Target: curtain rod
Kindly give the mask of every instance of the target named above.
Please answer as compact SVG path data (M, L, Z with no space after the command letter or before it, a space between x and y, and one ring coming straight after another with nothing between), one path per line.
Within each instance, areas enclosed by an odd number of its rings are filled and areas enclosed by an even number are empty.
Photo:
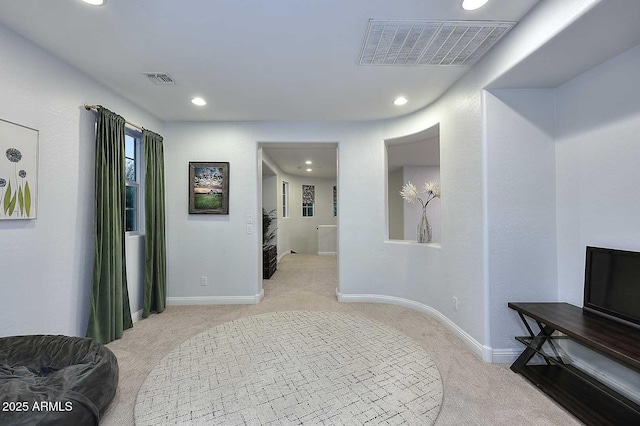
M87 110L91 110L92 109L97 111L98 109L99 108L103 106L99 105L92 105L84 104L84 108ZM125 123L132 127L133 127L141 131L145 130L144 129L143 127L137 125L126 120L125 119Z

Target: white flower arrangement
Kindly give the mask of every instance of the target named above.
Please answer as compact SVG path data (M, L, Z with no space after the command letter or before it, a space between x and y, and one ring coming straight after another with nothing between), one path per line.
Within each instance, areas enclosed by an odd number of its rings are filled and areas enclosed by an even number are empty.
M425 183L419 192L416 186L409 181L402 188L400 194L404 200L414 205L418 201L424 210L429 203L431 201L435 198L441 198L441 186L439 182L431 181Z

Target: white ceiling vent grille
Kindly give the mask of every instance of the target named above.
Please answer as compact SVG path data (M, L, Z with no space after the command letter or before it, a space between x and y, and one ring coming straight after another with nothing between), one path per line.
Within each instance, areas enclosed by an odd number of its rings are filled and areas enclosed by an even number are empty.
M361 65L448 66L471 66L482 56L514 26L516 22L490 21L446 21L370 20L359 63Z
M154 72L152 73L143 73L150 81L157 85L175 85L176 83L171 76L165 73L158 73Z

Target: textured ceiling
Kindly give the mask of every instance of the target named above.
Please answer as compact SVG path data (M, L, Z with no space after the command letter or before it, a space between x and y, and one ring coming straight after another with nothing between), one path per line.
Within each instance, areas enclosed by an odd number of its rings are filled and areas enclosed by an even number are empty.
M486 20L519 21L538 0L492 0L482 9L470 12L461 9L461 0L281 0L268 2L261 0L230 1L226 0L107 0L103 7L90 7L79 0L0 0L0 22L86 73L161 119L169 121L236 120L275 120L344 121L381 119L403 115L422 108L438 98L471 67L467 66L430 67L387 66L383 67L358 66L363 44L370 19L453 20ZM154 85L143 73L168 73L175 81L176 85ZM199 95L209 101L205 108L194 107L188 100ZM399 94L408 97L409 103L400 109L391 103ZM103 103L100 98L89 103Z
M315 144L311 147L307 144L263 144L263 150L276 164L283 172L292 175L317 178L330 178L335 179L337 175L337 147L333 144ZM312 165L307 165L305 161L311 161ZM307 168L312 168L311 172L306 171Z

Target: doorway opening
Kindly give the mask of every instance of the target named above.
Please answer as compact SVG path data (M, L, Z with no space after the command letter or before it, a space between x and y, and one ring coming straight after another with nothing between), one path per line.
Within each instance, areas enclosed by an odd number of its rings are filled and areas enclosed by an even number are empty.
M338 144L334 142L297 143L263 142L258 144L259 179L258 188L258 202L263 220L261 229L263 237L261 241L262 262L261 277L265 280L278 279L278 263L285 261L287 256L333 256L337 260L338 253L339 191L338 168Z

